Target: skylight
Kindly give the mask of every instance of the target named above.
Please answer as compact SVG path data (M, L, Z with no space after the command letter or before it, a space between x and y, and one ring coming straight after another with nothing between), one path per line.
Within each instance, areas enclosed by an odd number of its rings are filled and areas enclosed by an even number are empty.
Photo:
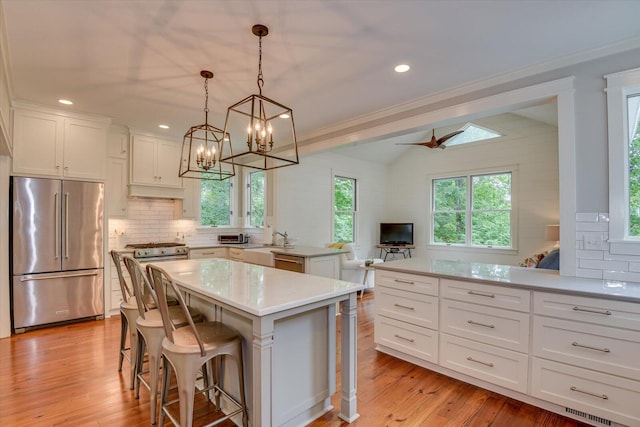
M503 136L503 135L496 131L469 122L462 127L463 133L459 134L447 141L445 145L449 147L450 146L459 145L487 140Z

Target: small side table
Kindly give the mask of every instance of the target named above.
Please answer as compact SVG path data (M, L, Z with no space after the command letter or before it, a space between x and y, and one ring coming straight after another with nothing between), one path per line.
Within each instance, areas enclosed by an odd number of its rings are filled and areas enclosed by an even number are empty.
M411 249L415 249L415 245L376 245L376 247L380 249L380 258L384 254L383 260L386 261L389 254L391 254L395 258L396 254L402 254L404 258L411 258Z
M373 264L368 266L364 264L359 265L359 267L363 269L364 269L364 274L363 283L364 287L361 292L360 297L362 299L364 292L364 291L367 287L367 282L369 271L370 271L374 270L373 265Z

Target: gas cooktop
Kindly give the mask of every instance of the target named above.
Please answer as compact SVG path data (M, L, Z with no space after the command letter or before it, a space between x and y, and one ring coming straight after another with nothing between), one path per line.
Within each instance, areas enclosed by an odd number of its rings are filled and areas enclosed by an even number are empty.
M152 243L131 244L127 244L125 248L136 249L162 248L171 247L185 246L185 243L169 242L150 242Z

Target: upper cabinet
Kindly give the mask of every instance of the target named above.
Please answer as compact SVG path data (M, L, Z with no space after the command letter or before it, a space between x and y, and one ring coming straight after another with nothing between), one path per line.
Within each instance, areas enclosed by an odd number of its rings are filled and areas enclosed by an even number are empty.
M35 109L16 107L14 113L13 144L13 173L17 175L38 176L92 180L104 180L106 166L106 134L110 119L100 119L73 117Z
M134 196L151 197L183 198L182 181L178 174L181 145L174 141L146 135L133 134L131 138L130 155L130 195Z
M10 70L7 59L8 55L5 37L5 31L0 31L0 155L12 155L12 143L10 127L11 99L11 83ZM0 9L0 20L2 20L2 12Z

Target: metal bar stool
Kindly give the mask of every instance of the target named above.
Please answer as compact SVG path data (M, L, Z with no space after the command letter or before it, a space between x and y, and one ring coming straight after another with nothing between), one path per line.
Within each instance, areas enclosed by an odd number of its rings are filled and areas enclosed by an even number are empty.
M139 314L138 309L133 290L128 284L124 278L122 270L121 257L119 252L112 250L110 254L116 269L118 277L123 300L120 305L121 321L121 331L119 357L118 372L122 371L122 365L125 358L129 361L131 370L130 375L131 380L130 389L134 390L135 380L135 368L137 341L136 320ZM129 347L126 347L127 334L129 337Z
M190 316L183 298L174 280L162 268L149 263L147 271L158 298L158 304L164 325L166 336L162 342L163 368L163 375L159 426L163 427L165 414L177 426L188 427L192 426L194 400L197 372L205 364L215 361L213 384L199 391L209 396L209 391L214 391L216 408L220 411L220 394L239 408L207 425L213 426L242 413L242 424L246 427L248 423L244 385L242 354L242 337L237 331L219 322L194 323ZM220 358L224 358L231 355L236 364L238 372L240 403L221 388ZM178 302L189 322L188 326L178 327L172 321L169 315L166 297L162 284L164 280L176 295ZM168 401L169 386L172 370L175 370L178 388L179 414L180 422L178 422L167 407L177 401Z
M138 332L135 369L135 399L139 398L139 391L141 382L150 392L150 418L151 424L156 424L158 384L162 351L162 341L165 336L164 328L160 312L158 309L157 296L150 283L144 267L135 259L125 255L122 259L129 273L133 287L139 314L136 320L136 327ZM181 326L189 325L181 307L175 305L168 305L169 315L175 324ZM201 322L206 319L196 308L188 307L189 312L194 322ZM143 370L145 356L147 352L148 371ZM173 297L169 304L178 303ZM148 383L144 377L145 373L149 375Z

